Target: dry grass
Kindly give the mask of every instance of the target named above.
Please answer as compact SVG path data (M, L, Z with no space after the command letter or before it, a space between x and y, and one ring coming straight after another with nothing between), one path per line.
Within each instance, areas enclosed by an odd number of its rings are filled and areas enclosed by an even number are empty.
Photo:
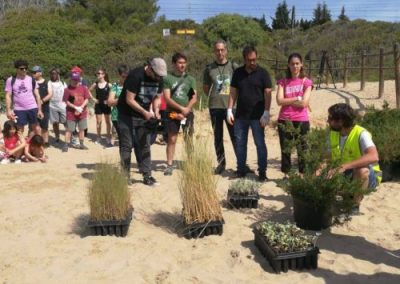
M117 165L107 162L96 164L95 172L89 186L89 190L88 194L90 210L90 219L95 221L104 220L120 220L126 218L130 206L130 193L128 188L126 176L124 174Z
M212 152L211 154L209 144L205 138L195 138L192 140L189 139L186 143L183 157L182 170L180 173L179 184L178 184L183 205L183 215L186 224L191 224L196 222L201 223L212 221L223 221L221 209L216 191L217 180L213 172Z

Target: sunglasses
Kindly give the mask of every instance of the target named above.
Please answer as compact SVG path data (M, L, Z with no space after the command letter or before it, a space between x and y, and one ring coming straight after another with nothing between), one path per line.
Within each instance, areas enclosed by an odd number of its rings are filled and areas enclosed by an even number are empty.
M22 71L26 71L27 69L27 67L18 67L18 69Z

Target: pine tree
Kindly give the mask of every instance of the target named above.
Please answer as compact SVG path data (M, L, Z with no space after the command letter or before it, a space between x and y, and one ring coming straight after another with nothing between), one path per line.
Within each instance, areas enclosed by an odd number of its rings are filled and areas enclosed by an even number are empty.
M288 29L290 25L289 14L289 12L287 4L285 0L284 1L278 4L275 14L275 18L272 18L272 27L274 30L281 29Z
M349 21L349 17L348 19L347 15L345 15L345 8L346 7L342 6L341 13L338 18L338 20L343 21Z
M315 25L321 25L329 21L331 21L331 14L329 9L328 8L326 3L324 1L322 5L320 4L322 3L318 3L316 9L314 9L313 13L314 17L312 21L312 24Z

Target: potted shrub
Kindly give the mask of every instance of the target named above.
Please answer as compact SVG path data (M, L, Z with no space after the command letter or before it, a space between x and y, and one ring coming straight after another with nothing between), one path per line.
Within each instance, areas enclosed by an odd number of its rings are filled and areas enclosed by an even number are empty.
M266 258L277 273L286 272L290 269L298 269L311 268L316 269L318 265L318 257L319 249L315 245L316 239L317 238L307 234L293 223L287 222L283 224L268 221L257 224L254 230L255 240L255 245Z
M360 125L367 129L372 134L373 140L376 145L379 155L380 162L379 162L382 173L382 182L392 180L393 176L396 172L400 172L400 109L389 109L386 101L382 109L378 110L372 107L367 109L366 113L360 121Z
M89 227L95 235L107 235L126 236L132 219L132 214L133 210L130 203L130 193L128 188L127 179L123 171L116 166L110 163L101 163L96 165L96 168L92 179L89 185L89 191L88 195L90 211L90 216L88 224Z
M321 164L325 157L326 149L326 140L328 129L312 129L307 136L308 147L313 151L307 151L304 156L306 167L304 174L299 174L295 172L290 173L287 182L283 184L283 188L292 196L293 200L294 218L298 227L305 229L318 230L326 228L332 224L333 216L345 213L349 213L356 204L355 197L363 194L364 192L359 181L346 178L343 174L337 172L331 173L338 165L328 160L322 169ZM340 203L336 202L339 198Z
M216 186L217 182L216 177L213 173L212 156L207 142L200 138L186 139L183 156L182 169L180 172L179 187L183 208L183 220L186 228L184 234L188 238L196 238L216 234L221 235L223 231L223 219L220 205L216 191Z
M239 179L232 182L229 187L227 195L227 198L229 206L235 208L257 208L258 206L259 195L258 191L261 185L261 183L251 179Z

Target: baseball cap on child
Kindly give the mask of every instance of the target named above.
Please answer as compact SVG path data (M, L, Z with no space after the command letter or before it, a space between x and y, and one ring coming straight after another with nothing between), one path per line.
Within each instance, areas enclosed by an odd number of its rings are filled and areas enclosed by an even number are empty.
M150 65L153 70L157 75L161 77L165 77L167 74L167 66L164 60L165 59L159 58L154 58L150 61Z
M80 81L81 77L80 79L80 73L76 72L72 72L70 76L70 79L76 81Z
M30 70L33 72L42 72L42 68L39 66L35 66Z
M82 74L80 73L82 73L82 69L78 66L75 66L71 68L71 72L76 73Z

